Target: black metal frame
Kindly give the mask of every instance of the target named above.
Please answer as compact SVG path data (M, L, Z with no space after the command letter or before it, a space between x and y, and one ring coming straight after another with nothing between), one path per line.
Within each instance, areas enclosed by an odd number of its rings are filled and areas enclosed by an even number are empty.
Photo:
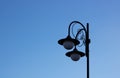
M61 45L63 45L64 41L68 40L66 41L72 41L75 45L75 46L74 50L66 53L66 56L71 57L69 56L73 53L78 53L78 54L82 56L80 57L86 56L87 60L87 78L89 78L89 46L90 42L89 35L89 24L88 22L85 29L85 27L81 22L77 21L73 21L69 24L68 31L68 36L66 38L62 39L61 39L57 42ZM82 30L83 31L85 32L85 53L82 52L77 50L76 47L80 42L79 41L77 38L79 34ZM80 24L81 27L82 25L82 29L79 30L76 35L75 38L73 38L70 36L70 32L72 31L70 31L72 24Z

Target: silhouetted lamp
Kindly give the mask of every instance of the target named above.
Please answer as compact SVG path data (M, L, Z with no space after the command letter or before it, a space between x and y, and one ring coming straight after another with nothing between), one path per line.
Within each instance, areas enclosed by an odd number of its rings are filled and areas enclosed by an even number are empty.
M68 36L65 38L58 40L58 44L62 45L65 49L69 50L73 50L68 52L67 51L66 56L69 57L74 61L78 61L81 57L86 56L87 58L87 78L89 78L89 45L90 41L89 36L89 24L87 23L86 29L85 26L83 24L78 21L74 21L69 24L68 32ZM76 34L72 39L70 32L71 34L71 26L76 26L74 25L79 24L82 28L79 29L79 32L78 30ZM79 46L80 44L84 44L85 48L85 52L79 51L77 48L78 44ZM78 38L81 33L82 35L81 34L82 38Z
M77 50L75 46L74 50L66 53L66 56L71 57L72 60L74 61L78 61L80 58L81 57L85 56L85 53L82 52Z
M74 46L79 44L79 41L75 39L72 38L68 35L67 37L58 41L59 44L64 46L65 49L69 50L73 48Z

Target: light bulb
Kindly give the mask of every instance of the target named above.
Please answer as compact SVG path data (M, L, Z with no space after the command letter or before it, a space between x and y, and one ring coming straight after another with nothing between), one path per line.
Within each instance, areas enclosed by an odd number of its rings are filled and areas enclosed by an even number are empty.
M73 61L78 61L79 60L81 56L79 54L73 53L74 54L70 54L72 55L70 56Z
M74 43L70 41L65 41L63 44L64 48L68 50L72 49L74 47Z

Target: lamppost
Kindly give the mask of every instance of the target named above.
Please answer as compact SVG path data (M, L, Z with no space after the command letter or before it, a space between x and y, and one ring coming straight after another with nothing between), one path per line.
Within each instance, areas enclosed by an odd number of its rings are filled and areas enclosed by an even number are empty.
M72 51L67 52L66 55L68 57L72 57L70 58L74 61L78 61L80 58L81 57L86 56L87 60L87 78L89 78L89 45L90 41L89 36L89 23L86 24L86 28L81 22L77 21L73 21L69 24L68 31L68 36L66 38L62 39L61 38L58 42L58 44L63 45L65 49L70 50L72 49ZM77 25L75 24L79 24L82 28L79 29L73 38L71 36L71 27ZM82 44L86 45L85 46L85 52L82 52L77 49L77 47L82 41ZM80 39L78 38L81 33Z

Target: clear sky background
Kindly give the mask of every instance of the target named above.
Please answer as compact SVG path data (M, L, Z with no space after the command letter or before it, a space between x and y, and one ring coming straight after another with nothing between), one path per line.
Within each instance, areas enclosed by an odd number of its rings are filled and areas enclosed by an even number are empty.
M90 23L90 36L91 40L90 49L90 78L120 78L120 0L0 0L0 78L86 78L86 58L84 57L82 58L77 62L72 61L71 59L65 56L66 50L61 46L57 43L58 40L67 36L67 30L69 23L75 20L79 21L85 25L86 25L87 22Z

